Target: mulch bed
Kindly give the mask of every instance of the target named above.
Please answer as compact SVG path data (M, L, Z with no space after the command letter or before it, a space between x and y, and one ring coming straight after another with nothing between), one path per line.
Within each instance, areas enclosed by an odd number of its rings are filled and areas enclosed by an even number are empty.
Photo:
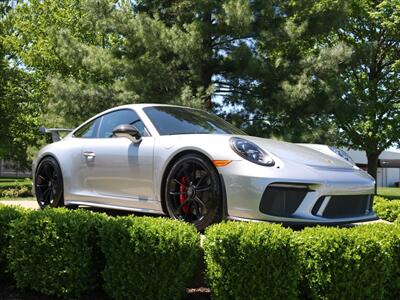
M9 282L0 282L0 300L60 300L60 298L48 296L32 291L25 290L21 290L17 289L13 283ZM210 300L211 298L209 288L200 287L198 288L187 288L187 294L184 300ZM94 299L99 300L110 300L104 292L100 290L101 291L96 291L86 295L82 296L79 300L90 300Z

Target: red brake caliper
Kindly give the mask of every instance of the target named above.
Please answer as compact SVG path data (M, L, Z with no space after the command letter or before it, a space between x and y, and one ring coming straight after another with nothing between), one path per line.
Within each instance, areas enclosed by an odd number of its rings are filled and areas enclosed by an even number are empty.
M189 182L189 180L187 176L185 176L181 178L180 183L181 183L180 188L180 204L181 204L186 200L187 196L188 195L182 194L187 191L187 186ZM188 211L188 205L184 205L182 208L183 211L186 215Z

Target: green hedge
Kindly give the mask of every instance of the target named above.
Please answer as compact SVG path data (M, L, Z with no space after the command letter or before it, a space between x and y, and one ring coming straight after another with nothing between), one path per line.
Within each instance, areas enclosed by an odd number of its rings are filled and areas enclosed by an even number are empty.
M357 228L332 228L324 227L308 228L297 234L302 256L301 260L303 265L302 272L303 276L302 291L306 299L383 299L385 292L385 286L392 273L392 256L386 251L387 247L382 240L383 235L376 235L382 231L372 226L361 229Z
M385 198L379 196L375 196L374 199L374 209L379 218L391 222L393 222L400 217L400 200L389 200Z
M359 226L353 229L355 232L355 234L362 234L374 239L379 243L382 248L381 252L385 253L390 257L389 273L384 287L385 291L384 299L400 299L400 226L389 224L384 224L374 224ZM384 274L376 273L375 276L378 277L382 276Z
M185 287L192 277L201 252L199 235L194 227L178 221L164 218L132 217L111 218L101 229L101 246L106 259L106 265L103 274L105 291L114 299L182 299L185 294Z
M0 197L8 198L19 197L31 197L32 195L32 180L28 178L24 179L8 179L0 178Z
M10 276L8 268L8 262L6 258L6 251L9 246L9 233L10 225L12 221L22 217L22 216L27 210L12 206L6 206L0 205L0 279L10 279Z
M400 226L389 224L377 224L365 225L352 228L321 227L307 228L301 231L293 232L278 225L246 223L226 223L213 226L206 231L206 238L204 247L207 267L206 274L214 299L293 299L297 297L304 299L400 299Z
M77 297L84 292L94 289L98 285L102 266L99 252L96 244L98 239L97 228L100 221L105 218L100 215L81 210L71 211L64 209L46 209L38 211L33 211L21 218L14 221L10 230L10 247L7 255L13 275L19 288L28 288L49 295L55 295L65 297Z
M181 299L185 294L185 287L192 277L202 253L199 234L193 226L178 221L163 218L135 217L111 217L82 210L48 209L41 211L30 211L8 206L0 206L0 277L7 275L6 270L10 270L16 281L18 287L32 289L48 295L67 297L76 297L101 285L112 299ZM360 226L353 228L316 227L294 232L275 224L226 222L207 228L204 248L206 267L206 277L215 299L295 299L300 297L306 299L400 299L400 224L374 224Z
M207 229L204 247L207 267L206 278L211 288L213 299L293 299L297 298L300 275L299 252L295 242L295 237L293 232L278 225L262 223L241 223L229 222L215 225Z

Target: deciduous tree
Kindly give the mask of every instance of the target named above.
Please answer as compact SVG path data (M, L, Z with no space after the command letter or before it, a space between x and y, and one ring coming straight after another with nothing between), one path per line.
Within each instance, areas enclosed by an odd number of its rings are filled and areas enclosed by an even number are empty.
M292 0L280 11L285 19L285 25L278 38L261 35L256 45L262 58L265 69L269 69L264 76L257 79L258 96L255 101L243 101L243 116L248 119L255 118L255 122L249 122L250 130L257 132L278 129L278 135L287 134L295 141L313 140L315 131L317 140L321 141L321 134L338 145L366 151L368 159L368 172L376 178L378 157L383 150L393 145L399 145L400 135L400 68L400 1L380 0L342 1L338 0L302 1ZM279 78L276 84L271 84L275 78Z
M20 167L27 167L29 159L28 148L38 144L38 136L37 131L42 101L42 93L43 88L39 76L26 68L20 65L18 61L14 59L13 55L4 39L10 29L7 22L6 17L15 1L2 1L0 4L0 122L0 158L11 158L20 163Z
M331 86L331 91L336 87L332 103L333 110L330 116L339 130L339 144L356 149L365 150L368 160L368 172L376 179L378 158L382 151L393 145L399 145L400 135L400 35L400 1L380 1L364 0L348 2L348 16L335 31L331 32L321 43L322 45L337 44L342 44L350 49L351 53L338 70L336 84Z

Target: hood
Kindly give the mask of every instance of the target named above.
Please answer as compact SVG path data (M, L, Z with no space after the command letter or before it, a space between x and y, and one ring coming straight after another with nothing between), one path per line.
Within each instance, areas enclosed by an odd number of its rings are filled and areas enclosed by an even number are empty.
M313 149L303 146L291 143L280 141L249 136L242 136L240 137L249 140L253 142L266 151L272 154L285 162L286 161L290 161L307 165L313 167L335 168L340 169L353 169L353 165L342 159L333 157Z

